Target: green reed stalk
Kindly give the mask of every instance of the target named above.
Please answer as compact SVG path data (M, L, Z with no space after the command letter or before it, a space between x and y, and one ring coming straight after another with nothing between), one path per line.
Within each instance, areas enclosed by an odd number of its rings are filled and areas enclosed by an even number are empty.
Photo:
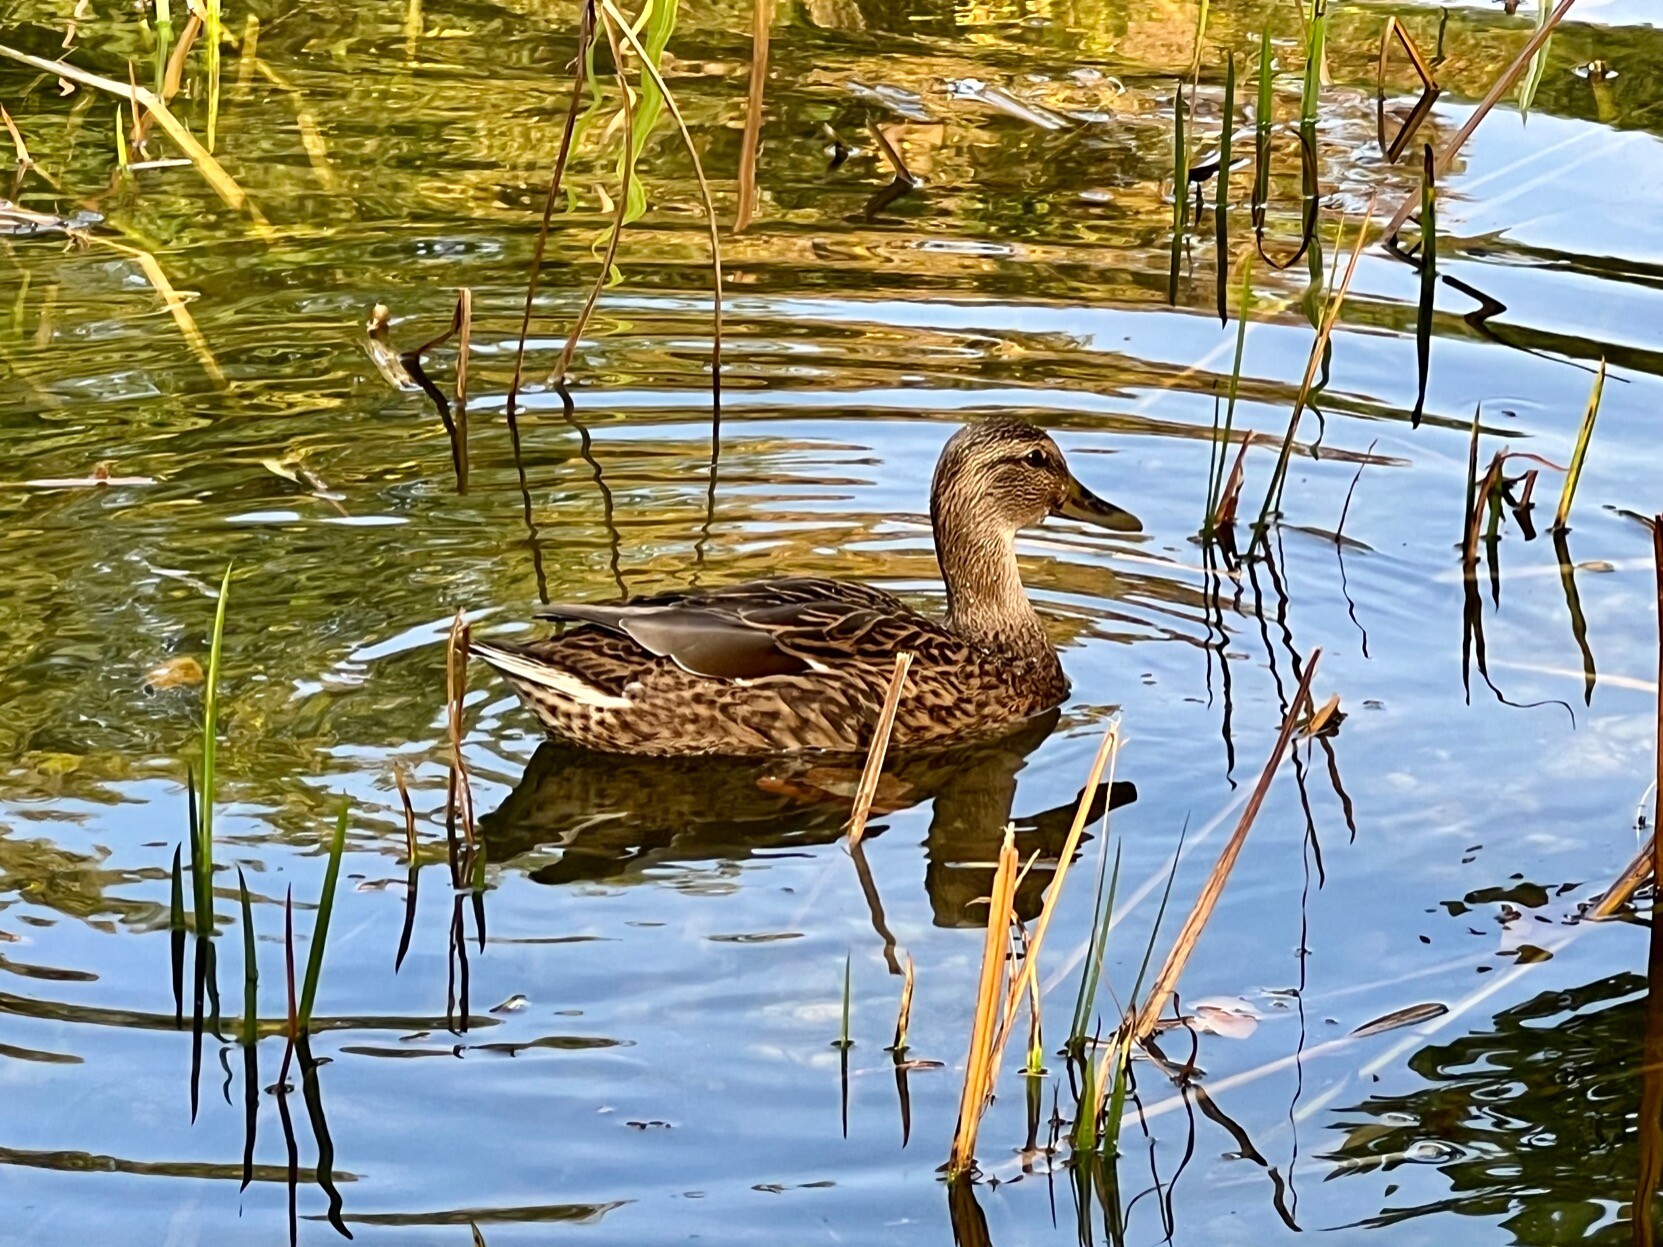
M1327 0L1312 0L1306 34L1306 61L1302 91L1300 117L1302 124L1315 124L1319 103L1326 44Z
M182 1024L184 951L186 943L186 927L183 891L181 849L177 844L172 862L169 923L171 952L172 985L176 1006L176 1024Z
M122 106L118 101L115 107L115 142L117 165L119 171L124 174L128 171L129 165L128 145Z
M1114 1037L1111 1052L1114 1068L1104 1119L1097 1131L1099 1152L1110 1156L1117 1150L1128 1080L1138 999L1142 991L1172 892L1188 828L1187 818L1174 853L1170 871L1130 996L1131 1008ZM1100 1087L1105 1070L1099 1070L1097 1080ZM1095 1100L1091 1111L1098 1112Z
M1237 313L1238 324L1235 348L1227 395L1227 402L1222 430L1215 430L1213 446L1217 456L1215 464L1210 457L1209 485L1207 503L1202 530L1203 536L1211 536L1219 526L1218 514L1220 509L1234 415L1237 403L1244 356L1245 336L1252 304L1253 253L1249 250L1244 257Z
M1420 285L1416 329L1417 366L1418 371L1417 398L1412 417L1412 427L1418 427L1422 417L1429 377L1429 364L1437 270L1436 172L1434 151L1429 144L1424 147L1421 193L1421 208Z
M1568 470L1565 477L1552 531L1558 533L1568 531L1568 518L1576 490L1579 483L1600 405L1606 373L1606 360L1602 357L1585 409Z
M155 74L155 91L158 96L163 96L166 77L166 68L174 36L169 0L156 0L155 28L157 40Z
M193 772L187 767L187 822L189 854L188 865L192 883L193 908L196 934L203 936L212 925L211 871L204 871L200 861L202 838L200 828L200 802Z
M255 933L250 898L242 868L238 867L239 896L242 916L245 1000L241 1041L245 1044L254 1044L258 1037L258 1014L257 1010L258 970L255 942Z
M1131 1054L1131 1045L1129 1037L1123 1040L1117 1035L1115 1049L1114 1076L1103 1123L1099 1133L1098 1147L1101 1154L1112 1157L1118 1150L1118 1141L1124 1115L1124 1105L1127 1096Z
M1270 167L1270 145L1273 110L1272 77L1272 46L1270 30L1267 25L1261 33L1255 120L1255 170L1251 204L1251 217L1256 230L1262 230L1269 197Z
M328 858L297 1015L299 1033L304 1034L309 1031L337 887L349 811L348 805L343 802L328 851Z
M1222 132L1220 137L1218 178L1215 196L1215 246L1217 277L1216 286L1217 308L1222 325L1228 322L1227 281L1229 249L1228 240L1228 215L1230 191L1230 174L1235 111L1235 60L1233 49L1227 56Z
M1174 170L1173 191L1173 225L1168 286L1168 300L1170 305L1176 305L1179 270L1187 220L1189 178L1186 144L1184 85L1181 79L1177 85L1175 101L1173 151Z
M1077 1055L1084 1053L1088 1026L1095 1006L1119 876L1122 845L1116 845L1113 868L1104 885L1107 861L1106 842L1100 862L1092 925L1087 942L1088 953L1077 994L1067 1046L1068 1053Z
M1085 1052L1081 1062L1079 1095L1070 1141L1076 1153L1093 1153L1097 1149L1099 1117L1097 1106L1096 1079L1097 1063Z
M213 818L216 799L216 763L219 693L223 636L232 567L227 564L217 602L210 646L209 663L205 686L202 737L202 759L201 816L197 831L193 869L197 892L198 934L210 935L214 932L211 899L213 864Z

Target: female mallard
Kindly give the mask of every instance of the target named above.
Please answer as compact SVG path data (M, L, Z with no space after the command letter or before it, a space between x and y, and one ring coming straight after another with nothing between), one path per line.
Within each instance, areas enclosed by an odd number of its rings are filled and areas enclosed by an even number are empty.
M891 748L901 750L996 733L1061 703L1070 689L1059 659L1021 583L1014 548L1015 533L1053 514L1123 531L1141 531L1135 516L1098 498L1073 478L1058 447L1043 431L1006 417L965 426L949 440L934 471L930 513L948 601L944 620L921 615L889 593L859 583L792 577L640 598L621 605L555 604L536 614L581 625L553 638L523 644L475 643L475 652L504 675L551 736L595 750L644 755L744 755L865 750L900 652L915 655L895 716Z

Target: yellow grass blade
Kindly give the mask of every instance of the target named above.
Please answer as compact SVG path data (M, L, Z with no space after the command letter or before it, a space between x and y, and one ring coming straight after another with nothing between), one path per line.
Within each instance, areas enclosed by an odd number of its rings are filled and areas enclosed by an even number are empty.
M915 969L913 960L909 954L905 962L903 986L898 1011L894 1040L890 1051L900 1054L906 1051L915 978Z
M12 140L16 156L16 161L19 168L25 168L33 163L23 137L14 120L4 107L0 104L0 120Z
M1552 531L1563 532L1568 530L1568 516L1580 478L1600 405L1606 373L1606 360L1602 357L1587 402L1567 473L1565 477Z
M1007 937L1015 891L1017 860L1013 828L1007 827L998 857L991 895L975 1014L957 1123L948 1163L949 1182L971 1169L979 1126L997 1073L998 1056L994 1043L994 1031L1006 961Z

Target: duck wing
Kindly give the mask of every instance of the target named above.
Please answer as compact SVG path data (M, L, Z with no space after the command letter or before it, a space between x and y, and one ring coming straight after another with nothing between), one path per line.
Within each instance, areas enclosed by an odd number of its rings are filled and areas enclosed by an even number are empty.
M801 578L760 582L709 591L664 594L619 605L553 604L538 611L538 616L588 624L632 641L654 657L668 658L690 674L713 679L742 680L803 673L839 663L885 661L900 649L955 642L945 629L908 608L894 596L864 585Z

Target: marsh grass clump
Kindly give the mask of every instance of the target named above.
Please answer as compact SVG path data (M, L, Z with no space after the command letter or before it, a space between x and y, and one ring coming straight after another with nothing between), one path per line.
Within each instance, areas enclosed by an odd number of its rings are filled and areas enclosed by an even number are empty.
M1153 1038L1182 973L1214 911L1296 732L1309 737L1323 731L1338 711L1337 696L1317 707L1310 692L1322 651L1313 651L1283 718L1275 744L1237 822L1147 992L1143 992L1182 854L1182 842L1172 858L1159 908L1126 1008L1106 1042L1090 1038L1119 877L1119 853L1110 869L1106 834L1099 860L1091 930L1084 947L1084 963L1065 1047L1077 1098L1070 1143L1078 1156L1112 1156L1117 1148L1124 1103L1130 1091L1132 1051ZM946 1168L950 1183L973 1172L979 1127L992 1095L1015 1014L1025 1002L1031 1015L1027 1075L1040 1069L1038 953L1060 900L1085 819L1089 798L1118 749L1118 728L1106 733L1031 938L1014 919L1014 890L1031 863L1019 864L1012 829L1007 829L996 863L957 1124Z
M1011 944L1017 883L1034 861L1019 870L1013 828L1007 827L998 855L989 900L989 909L971 1034L957 1121L946 1169L950 1183L972 1172L980 1124L990 1102L1016 1016L1037 982L1038 958L1059 902L1090 811L1092 797L1118 750L1120 739L1118 724L1106 730L1058 857L1058 864L1033 930L1018 962Z

